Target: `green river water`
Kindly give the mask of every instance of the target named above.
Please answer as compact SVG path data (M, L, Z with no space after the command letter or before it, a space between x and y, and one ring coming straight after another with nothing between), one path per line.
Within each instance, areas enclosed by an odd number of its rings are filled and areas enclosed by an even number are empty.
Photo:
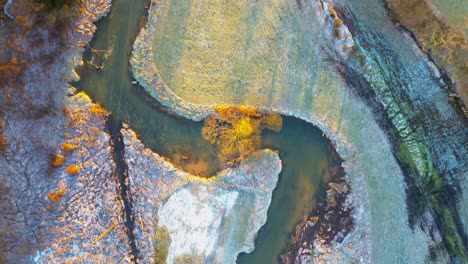
M214 146L201 137L202 122L195 122L178 117L170 113L154 102L134 80L130 71L129 62L133 42L140 28L145 22L145 1L114 0L110 15L97 23L98 30L90 46L96 50L99 57L105 53L99 50L110 50L109 55L103 62L104 68L99 71L87 65L93 53L88 49L84 57L86 64L79 72L81 79L75 86L84 91L95 101L101 104L112 112L113 118L117 122L125 121L137 132L141 141L155 152L173 161L183 154L189 154L193 161L203 161L209 164L209 173L213 174L219 167L216 158ZM278 185L274 192L266 224L262 227L256 240L256 249L250 254L240 254L237 263L277 263L279 255L287 249L290 235L298 222L314 208L316 198L328 180L331 155L331 143L323 137L318 129L303 121L285 116L281 133L265 132L262 139L262 146L278 150L283 166Z

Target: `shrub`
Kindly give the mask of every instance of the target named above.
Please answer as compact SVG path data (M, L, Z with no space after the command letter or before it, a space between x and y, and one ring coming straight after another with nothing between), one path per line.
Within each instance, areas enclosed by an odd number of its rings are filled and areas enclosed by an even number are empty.
M90 128L90 132L95 135L100 135L101 132L99 128L98 127L94 127L94 126Z
M282 119L280 115L276 114L266 114L258 112L256 109L243 106L220 106L215 109L216 113L207 117L202 130L202 137L216 145L218 149L218 158L223 162L236 162L241 160L260 148L261 140L261 133L262 129L268 129L276 131L280 131L282 124Z
M67 189L66 186L62 186L62 187L57 190L58 191L53 192L49 192L47 196L51 202L57 203L61 202L62 196L63 196L67 193Z
M7 150L9 146L9 144L4 134L5 125L4 125L3 121L0 120L0 155L4 156L5 155L6 155ZM1 109L0 110L0 118L4 117L3 116L3 113Z
M3 84L10 84L18 79L23 70L23 66L21 63L20 64L16 58L12 58L9 62L1 63L0 64L0 82Z
M69 175L75 175L79 173L80 171L80 167L77 165L68 165L66 169Z
M90 109L90 113L98 116L102 119L108 115L110 113L99 104L95 103Z
M79 146L80 145L76 145L68 143L66 143L66 142L62 144L62 148L67 151L71 151L76 150Z
M62 155L60 155L58 154L54 156L52 161L52 165L53 167L57 167L62 166L65 160L65 157Z
M422 34L421 37L422 46L423 50L427 52L430 51L441 59L447 63L453 63L456 58L457 60L457 53L462 52L466 52L468 49L468 43L466 38L463 33L454 30L449 28L444 28L439 26L439 27L434 28L430 34Z
M263 119L263 123L262 124L265 129L271 130L277 132L278 132L281 130L282 126L282 119L281 115L274 113L269 113L271 114L266 114Z

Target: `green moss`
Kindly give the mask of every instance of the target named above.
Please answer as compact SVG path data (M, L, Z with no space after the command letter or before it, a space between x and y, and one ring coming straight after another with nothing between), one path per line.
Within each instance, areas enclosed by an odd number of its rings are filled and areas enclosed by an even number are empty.
M448 250L452 256L459 257L463 259L468 260L468 256L465 248L463 242L462 238L458 231L452 214L449 209L443 205L441 200L431 196L432 203L431 201L432 207L442 223L443 229L443 239L446 246Z
M415 163L409 150L409 146L408 145L405 141L401 140L400 139L399 145L399 149L397 153L396 154L398 159L408 165L412 170L412 172L416 172L417 170L416 164Z
M441 229L442 235L445 246L451 256L458 257L462 259L468 259L468 255L464 246L462 237L458 231L455 221L455 217L449 209L447 202L453 200L453 197L448 197L444 191L444 178L439 175L435 169L428 155L424 155L425 169L422 173L418 170L416 163L409 146L405 141L400 140L399 145L399 149L395 155L407 168L409 172L410 184L416 187L413 194L409 197L410 201L409 207L413 218L420 218L428 206L435 215ZM421 144L416 143L419 148L425 151L425 146Z

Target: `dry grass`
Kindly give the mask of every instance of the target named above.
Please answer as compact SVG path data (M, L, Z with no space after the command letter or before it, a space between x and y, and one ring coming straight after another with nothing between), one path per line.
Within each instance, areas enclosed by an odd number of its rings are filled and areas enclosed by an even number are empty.
M433 11L426 1L414 0L389 0L389 6L393 16L396 20L414 33L423 50L431 54L438 65L444 67L449 73L457 85L457 92L463 101L468 100L468 69L466 61L466 56L468 49L468 40L466 35L458 31L437 16ZM462 110L466 111L465 107L461 106Z
M421 42L422 46L425 51L431 51L447 63L452 65L458 52L461 50L465 52L468 51L468 44L465 35L452 29L448 28L442 28L441 26L437 26L432 32L428 33L421 34Z
M115 227L115 224L113 224L99 236L92 242L92 245L94 245L100 240L107 236Z

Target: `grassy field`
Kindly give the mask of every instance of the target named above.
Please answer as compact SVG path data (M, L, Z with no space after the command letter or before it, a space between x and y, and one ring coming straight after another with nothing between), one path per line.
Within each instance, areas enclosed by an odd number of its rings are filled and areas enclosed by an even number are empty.
M280 89L286 84L281 75L286 73L286 65L291 58L298 55L296 48L299 43L294 42L295 35L290 37L277 34L281 31L293 33L302 30L298 24L294 24L294 17L287 17L288 13L281 12L288 9L288 5L279 0L268 3L264 1L253 2L243 1L208 0L193 2L185 1L166 1L160 4L160 13L154 45L154 61L165 82L180 96L184 99L194 103L212 104L217 103L245 103L258 106L266 103L267 97L258 95Z

